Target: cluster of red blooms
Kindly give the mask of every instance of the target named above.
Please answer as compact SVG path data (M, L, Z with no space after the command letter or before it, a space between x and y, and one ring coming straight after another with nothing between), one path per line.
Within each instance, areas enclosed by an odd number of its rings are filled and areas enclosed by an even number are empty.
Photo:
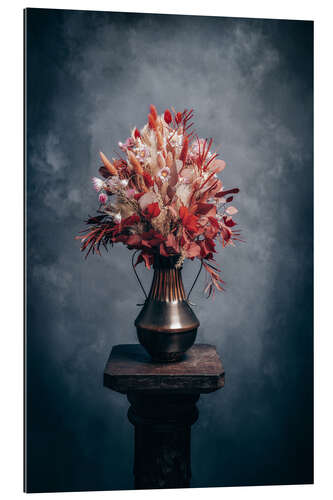
M103 164L99 170L102 178L93 177L93 183L98 195L100 205L97 216L87 219L88 228L80 237L83 251L100 253L101 244L105 247L121 241L130 249L140 250L138 262L143 261L148 268L153 264L155 255L159 254L166 257L173 255L179 256L179 266L186 257L192 259L197 258L201 260L210 277L206 290L209 296L216 289L221 290L223 282L219 274L219 269L213 264L216 241L220 241L223 247L239 239L239 233L233 228L237 225L231 217L237 213L237 209L229 205L239 188L225 189L218 175L225 167L225 162L218 158L218 154L211 152L212 140L200 139L191 131L193 111L178 112L167 110L159 116L155 107L151 105L147 124L140 130L134 128L129 138L123 143L118 143L122 154L110 161L103 153L99 153Z

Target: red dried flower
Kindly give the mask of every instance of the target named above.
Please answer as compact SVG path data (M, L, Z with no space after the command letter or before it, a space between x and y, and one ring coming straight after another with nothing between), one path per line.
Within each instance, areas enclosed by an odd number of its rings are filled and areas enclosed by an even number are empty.
M218 221L215 217L209 216L208 218L211 224L217 229L219 229L220 226Z
M164 119L167 124L170 124L172 121L172 117L171 113L168 108L166 111L165 109L164 115Z
M154 184L154 182L151 176L148 172L143 172L143 177L145 181L145 183L148 188L153 186Z
M179 158L184 164L186 161L188 151L188 147L189 141L187 136L184 136L184 138L181 152Z
M154 129L152 130L156 130L156 121L152 114L148 114L148 120L149 128Z
M149 204L144 211L144 214L145 218L149 220L156 217L160 214L160 211L159 204L156 202Z
M223 282L219 275L220 270L211 264L214 259L215 245L219 240L224 247L240 240L240 232L234 229L235 223L232 218L237 212L237 207L230 206L234 195L239 189L224 189L221 179L216 175L225 169L225 161L218 158L218 153L212 149L213 139L202 139L193 133L193 109L181 111L166 109L160 117L155 106L151 104L148 117L148 125L143 128L143 135L137 127L123 145L120 141L121 155L111 161L101 152L102 165L99 170L101 178L95 178L94 183L99 195L99 214L86 220L88 227L80 237L82 251L100 254L101 246L107 248L117 242L121 242L131 249L141 250L137 263L143 261L147 267L151 266L156 255L160 254L166 257L179 254L184 258L201 260L208 274L210 281L205 289L208 295L214 295L215 289L222 290Z
M178 112L177 113L175 117L175 120L178 125L182 120L182 113Z
M184 227L189 231L193 232L197 232L199 228L197 223L198 221L198 217L190 213L190 212L187 207L183 206L181 206L179 210L179 214L182 221Z
M154 119L156 121L158 117L158 115L156 107L152 104L150 106L150 113Z

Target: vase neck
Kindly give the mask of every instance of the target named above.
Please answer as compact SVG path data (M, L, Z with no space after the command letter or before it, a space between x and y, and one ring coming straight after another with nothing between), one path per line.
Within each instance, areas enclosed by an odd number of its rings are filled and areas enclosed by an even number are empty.
M157 268L155 267L153 280L150 291L149 295L149 299L154 300L165 302L171 302L184 301L186 298L181 275L181 269L176 269L175 267L165 268Z

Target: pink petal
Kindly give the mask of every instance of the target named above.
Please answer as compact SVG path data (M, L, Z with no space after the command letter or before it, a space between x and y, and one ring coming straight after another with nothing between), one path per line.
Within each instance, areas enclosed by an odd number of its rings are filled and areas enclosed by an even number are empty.
M217 173L223 171L226 166L226 164L224 160L219 159L215 159L209 167L210 172L211 171L213 170Z
M232 206L229 206L225 211L227 214L231 216L236 214L237 212L238 214L238 209Z

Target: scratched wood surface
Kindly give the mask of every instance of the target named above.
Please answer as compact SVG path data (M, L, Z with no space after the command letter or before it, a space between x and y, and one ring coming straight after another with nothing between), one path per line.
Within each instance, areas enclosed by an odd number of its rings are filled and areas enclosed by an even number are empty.
M183 360L175 363L160 363L152 362L149 356L140 344L124 344L113 347L104 372L104 386L122 393L137 391L151 392L188 393L196 394L212 392L224 386L224 371L223 366L214 346L207 344L195 344L188 352Z

